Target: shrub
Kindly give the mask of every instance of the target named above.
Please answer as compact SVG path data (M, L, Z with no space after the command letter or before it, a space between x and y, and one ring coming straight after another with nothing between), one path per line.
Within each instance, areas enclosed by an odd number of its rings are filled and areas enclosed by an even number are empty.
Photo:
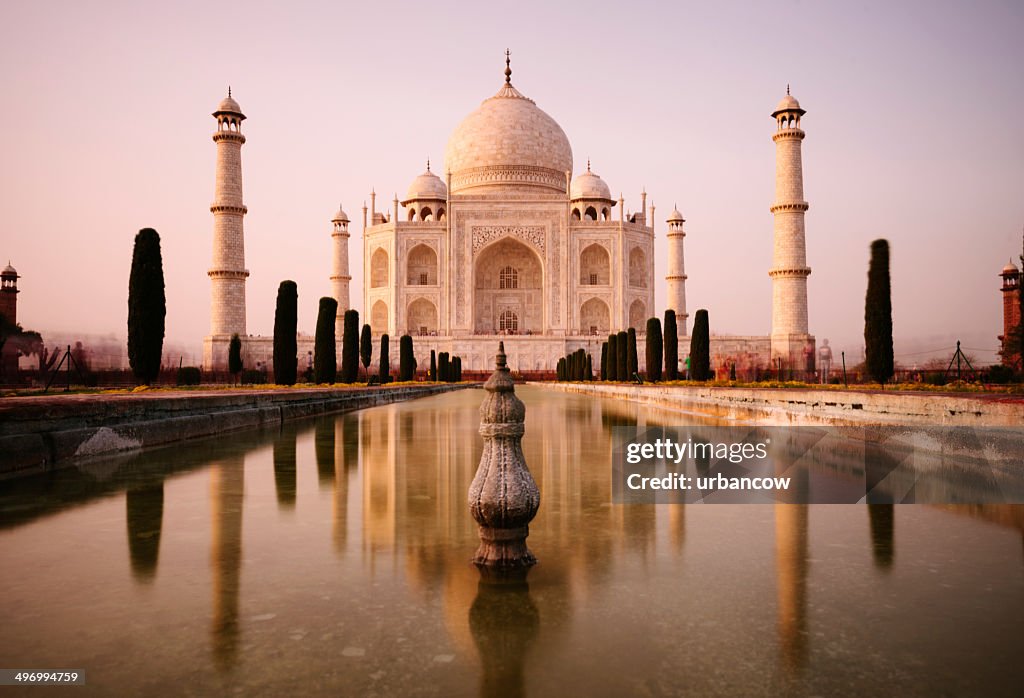
M262 371L253 369L244 370L241 375L241 383L245 385L263 384L267 383L265 374Z
M622 381L629 381L628 341L628 331L620 331L617 333L616 346L617 347L616 356L617 361L616 372L617 380Z
M185 366L178 369L176 382L178 386L194 386L201 384L201 373L200 368L192 366Z

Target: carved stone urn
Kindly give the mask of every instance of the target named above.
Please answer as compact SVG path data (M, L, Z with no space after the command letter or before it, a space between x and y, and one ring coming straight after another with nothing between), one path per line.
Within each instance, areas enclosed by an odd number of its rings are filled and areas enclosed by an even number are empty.
M540 500L539 490L526 465L521 446L521 440L524 433L525 405L516 397L502 342L496 357L496 370L483 386L487 394L480 408L481 418L480 433L485 441L478 469L469 489L470 512L478 524L481 542L473 561L478 566L496 570L511 570L532 566L537 561L527 548L528 525L538 511Z

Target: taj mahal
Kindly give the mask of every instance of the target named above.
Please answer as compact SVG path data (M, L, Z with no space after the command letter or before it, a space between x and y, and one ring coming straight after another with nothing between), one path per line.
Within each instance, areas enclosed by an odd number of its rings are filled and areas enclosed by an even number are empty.
M599 358L602 341L611 333L633 327L642 336L648 318L665 314L654 305L654 256L667 253L667 307L677 314L681 358L688 354L684 217L675 209L666 217L663 242L656 241L655 207L642 192L638 208L631 212L587 162L575 177L571 142L559 124L512 84L508 54L503 85L457 126L448 139L441 177L428 161L424 172L413 179L404 197L379 206L375 192L362 207L362 323L368 323L375 338L388 333L396 361L400 335L412 334L419 367L427 365L431 349L460 356L467 370L487 370L499 337L504 341L510 368L525 374L553 371L559 358L581 347ZM782 366L802 371L813 358L816 343L808 331L804 212L801 153L803 108L788 92L772 114L776 122L776 199L770 210L774 217L774 257L768 270L773 282L770 336L712 336L712 361L744 371ZM231 334L243 336L245 364L272 361L272 338L246 334L244 241L241 156L243 112L230 93L215 110L217 159L214 220L210 335L204 340L204 368L224 369ZM351 219L340 207L331 220L332 293L338 303L337 338L340 345L343 313L350 306L349 244ZM299 335L299 366L312 347L313 337Z

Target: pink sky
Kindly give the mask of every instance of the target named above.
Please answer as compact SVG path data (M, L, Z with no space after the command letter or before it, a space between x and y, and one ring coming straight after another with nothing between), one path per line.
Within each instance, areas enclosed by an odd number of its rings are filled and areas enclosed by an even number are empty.
M299 330L313 333L318 297L330 294L330 219L340 201L352 219L352 305L361 310L361 206L373 186L385 210L430 160L442 170L445 142L460 120L502 85L505 47L512 48L513 83L563 126L573 147L576 174L591 160L594 170L636 211L642 186L657 205L657 245L664 249L665 218L676 202L685 217L689 309L709 308L713 333L765 334L769 331L774 155L772 111L788 83L806 110L804 151L811 332L859 358L869 243L880 236L891 242L896 357L909 365L960 336L979 358L992 359L1002 323L998 271L1020 252L1024 210L1024 79L1024 7L1018 2L952 3L516 3L454 3L100 3L6 4L0 26L1 76L0 262L11 261L20 273L19 321L32 330L125 334L132 239L139 228L154 227L161 233L168 304L167 339L196 348L208 330L214 157L212 112L229 84L246 114L244 168L248 319L250 333L271 333L277 284L287 278L299 284ZM658 312L665 306L663 254L656 262Z

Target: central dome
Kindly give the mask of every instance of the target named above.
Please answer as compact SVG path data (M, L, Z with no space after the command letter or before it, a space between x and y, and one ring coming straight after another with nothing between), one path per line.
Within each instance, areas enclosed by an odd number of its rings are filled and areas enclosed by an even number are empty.
M477 193L537 187L564 193L566 188L566 173L572 171L572 153L568 138L557 122L514 88L509 81L496 95L486 100L457 127L449 139L445 154L446 167L452 176L451 193L480 188Z

